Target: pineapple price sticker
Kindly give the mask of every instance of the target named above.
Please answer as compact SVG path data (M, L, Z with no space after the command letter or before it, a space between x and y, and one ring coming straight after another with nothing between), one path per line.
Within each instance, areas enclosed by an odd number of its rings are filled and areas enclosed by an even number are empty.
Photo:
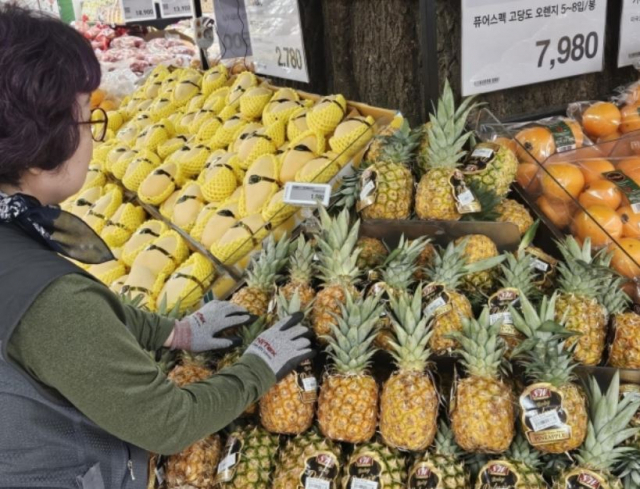
M192 5L191 0L161 0L161 16L164 18L188 17L192 16Z
M154 20L156 19L156 13L153 0L121 0L121 7L124 21L127 22Z
M308 83L309 79L298 2L297 0L250 0L246 4L254 63L258 73L286 79Z
M640 1L636 0L623 0L622 5L622 9L619 42L618 67L623 67L632 65L640 60Z
M599 71L603 69L604 39L607 5L607 0L568 0L560 1L540 0L462 0L462 91L465 96L494 91Z

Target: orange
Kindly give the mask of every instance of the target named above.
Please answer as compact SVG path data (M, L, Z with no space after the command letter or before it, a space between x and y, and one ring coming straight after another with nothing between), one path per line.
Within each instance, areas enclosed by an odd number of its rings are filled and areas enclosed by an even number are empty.
M534 126L523 129L515 135L515 139L519 144L516 151L519 161L524 162L535 163L535 159L539 162L543 162L550 156L556 152L556 147L555 142L551 133L547 128L539 126Z
M640 276L640 246L640 240L633 238L622 238L616 244L612 244L610 248L613 253L611 264L612 268L622 275L628 278L634 278Z
M620 160L616 165L616 169L624 173L629 176L634 173L640 171L640 157L630 157Z
M559 201L555 201L544 196L540 196L536 202L540 209L551 221L554 225L560 229L563 229L570 224L575 207L572 203L570 203Z
M620 206L622 198L622 193L620 190L614 183L607 180L598 180L586 186L584 190L579 197L579 202L585 209L594 205L603 205L615 210Z
M564 201L570 201L578 196L583 189L585 181L582 171L575 165L567 163L555 163L545 167L547 171L540 172L542 176L541 181L543 194L552 199Z
M621 121L621 115L620 111L616 105L610 102L597 102L589 107L582 115L582 123L585 131L588 135L596 138L605 137L617 131Z
M623 224L621 218L614 210L609 207L601 205L594 205L589 207L584 211L579 212L575 219L574 223L575 231L578 237L584 240L589 237L593 246L597 248L606 246L619 239L622 235Z
M562 121L567 124L572 132L575 142L576 148L582 148L584 141L584 133L580 125L576 120L564 118Z
M580 163L580 168L583 174L585 182L587 185L597 180L603 180L602 173L616 170L613 164L607 160L603 159L593 159L591 160L586 160Z
M100 103L99 107L108 112L109 111L116 110L118 107L116 103L111 100L104 100Z
M525 189L532 191L536 191L538 182L536 178L535 178L538 171L541 171L540 166L536 163L519 163L516 178L517 182Z
M515 154L517 153L518 149L518 145L515 141L515 140L505 137L497 137L493 142L509 149Z
M624 134L628 133L633 131L640 130L640 103L637 102L630 105L624 106L621 112L622 118L622 122L620 127L620 131Z
M93 92L92 93L90 99L90 104L91 108L96 108L102 103L105 98L106 93L102 90L98 89Z
M617 212L621 219L623 223L623 237L629 237L640 238L640 214L636 214L630 206L623 206L618 209Z
M617 130L613 132L606 136L601 137L597 139L597 143L601 143L613 141L620 139L623 135L618 131Z

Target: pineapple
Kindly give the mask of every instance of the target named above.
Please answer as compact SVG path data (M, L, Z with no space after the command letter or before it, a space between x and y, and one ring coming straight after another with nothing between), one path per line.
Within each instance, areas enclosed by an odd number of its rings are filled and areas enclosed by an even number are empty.
M633 448L635 449L624 454L624 458L618 469L620 472L618 475L620 480L622 480L624 489L640 489L640 450L637 446Z
M367 272L376 268L383 264L389 253L388 249L382 241L378 239L369 237L360 237L355 245L361 250L357 263L358 268L366 272Z
M504 257L496 257L471 264L467 264L464 254L465 243L455 244L450 242L446 249L437 251L434 256L433 265L424 270L431 282L423 290L425 294L425 307L434 309L435 317L432 327L433 333L430 340L430 348L435 354L443 355L448 353L457 346L456 341L448 336L448 334L462 329L462 318L472 318L472 307L466 296L456 290L465 275L490 268L500 263Z
M411 212L414 189L414 180L411 169L415 151L419 143L419 133L411 130L406 121L402 128L389 136L385 136L378 158L368 167L362 175L363 192L367 190L367 184L370 180L375 183L375 189L365 199L361 199L358 207L364 219L409 219Z
M279 443L278 436L269 433L260 427L248 426L234 430L229 436L223 452L223 460L218 467L218 473L216 479L217 487L221 489L228 489L232 488L241 489L271 489L271 476L274 469Z
M370 143L363 157L363 162L365 166L369 166L379 159L386 137L393 135L393 134L400 129L392 124L389 124L382 129L373 139Z
M515 435L515 400L511 387L501 377L501 371L504 367L504 353L506 348L503 341L499 338L500 322L489 325L489 309L485 307L477 321L473 319L464 319L462 332L455 332L450 335L462 344L459 352L462 356L461 362L469 375L457 383L451 409L452 428L456 441L464 450L485 453L502 453L508 449Z
M301 302L301 309L306 309L314 299L316 294L311 284L315 273L315 268L313 262L314 249L310 242L306 241L303 235L300 235L296 243L296 249L291 256L289 260L289 282L280 289L282 294L287 300L291 300L294 294L298 294Z
M459 212L451 181L458 169L460 160L467 153L462 149L471 136L471 132L464 132L468 114L477 106L472 103L473 98L468 98L456 109L452 90L447 80L442 96L438 102L437 110L430 117L430 123L426 129L429 144L425 152L425 159L422 176L419 183L416 194L415 211L420 219L437 220L459 220L461 216Z
M528 209L517 201L510 199L506 199L496 206L496 210L499 215L497 222L507 222L515 224L518 228L519 233L522 237L534 223L534 221Z
M377 326L382 307L379 303L379 297L374 296L363 299L355 299L352 294L346 293L346 305L341 305L342 313L337 319L337 325L331 324L332 335L325 337L332 362L331 368L324 377L318 402L318 422L323 435L333 440L351 443L362 443L371 439L375 434L378 408L378 384L369 372L371 358L376 351L372 344L375 338Z
M602 288L602 292L599 300L606 309L609 316L612 320L612 329L614 333L609 352L609 364L614 367L621 368L636 369L640 368L640 344L638 340L640 332L640 315L628 309L630 300L629 296L623 291L622 286L626 279L613 273Z
M514 351L514 355L524 367L527 377L534 383L527 385L519 400L524 416L521 420L521 425L530 443L545 453L562 453L578 448L584 441L587 430L587 408L584 394L581 388L573 382L573 371L577 365L572 358L571 348L567 349L560 338L572 333L553 321L556 315L557 294L550 298L544 297L537 311L525 296L521 297L521 312L511 306L510 311L514 327L528 338ZM544 413L555 410L563 421L562 426L551 429L541 428L535 431L534 421ZM556 408L549 408L549 399L556 399Z
M498 488L507 487L518 489L547 489L547 485L540 473L541 463L539 452L531 449L525 437L519 434L513 442L506 454L505 458L490 461L481 469L475 485L476 489Z
M607 328L607 312L604 306L598 302L598 298L601 294L602 282L606 276L601 266L608 266L610 256L605 255L603 251L592 257L590 239L586 237L582 249L572 236L568 236L564 241L558 243L558 248L566 261L558 265L558 284L562 292L558 298L556 306L556 318L559 322L565 317L567 329L577 332L580 336L569 338L566 346L578 345L573 352L577 361L586 365L596 365L600 363L604 351Z
M241 289L232 296L231 302L244 308L252 314L258 316L265 316L269 311L269 307L275 288L275 282L279 272L287 262L289 253L290 240L284 236L277 244L274 237L270 235L265 244L264 248L253 261L252 267L247 272L246 286Z
M200 489L213 489L215 482L215 470L219 461L222 448L221 440L219 435L213 434L199 441L177 454L169 456L165 463L165 472L168 489L178 488L186 485ZM178 386L183 387L209 378L214 373L207 365L208 359L206 355L194 355L183 352L180 364L169 373L168 378Z
M414 272L414 279L417 281L422 281L426 279L427 275L425 269L433 265L434 260L436 252L436 247L431 243L427 243L420 253L416 262L416 268Z
M349 488L365 487L391 489L404 489L406 485L406 460L401 453L382 444L378 440L357 447L351 455L342 479L342 487Z
M313 482L323 482L333 484L328 487L337 487L341 471L341 459L342 451L340 445L322 437L314 428L313 429L302 435L289 439L280 453L274 477L273 489L303 489Z
M423 451L432 443L436 434L439 398L433 379L427 369L429 354L428 344L431 334L429 325L430 317L422 314L422 287L419 285L413 297L406 290L390 296L391 323L395 334L395 340L391 344L392 351L398 370L384 383L380 401L380 432L385 443L392 447L414 451Z
M490 189L496 193L499 197L505 197L508 193L510 189L511 183L515 180L518 167L518 161L516 156L512 150L508 147L489 142L482 142L475 146L471 153L467 166L463 170L470 182L474 182L486 189Z
M462 461L461 451L455 442L452 431L445 422L441 421L435 440L435 445L432 452L427 452L416 459L409 472L408 487L412 488L431 487L437 489L466 489L470 487L470 477L467 469Z
M566 471L557 478L554 484L554 489L569 489L583 485L590 488L611 489L622 489L623 486L619 478L614 476L611 472L624 455L635 450L631 447L619 446L625 441L638 433L639 428L628 428L629 422L640 405L640 396L627 396L619 401L619 372L616 371L607 391L603 393L595 379L591 377L589 391L590 419L587 436L584 444L578 451L575 457L577 466Z
M313 372L313 366L310 361L306 361L274 386L260 399L260 418L265 429L271 433L288 434L301 434L311 427L314 417L317 394L317 381ZM278 304L277 315L279 319L283 319L299 311L307 313L308 309L303 308L297 291L289 301L282 293L277 297Z
M359 221L352 225L350 223L348 210L343 210L334 220L329 216L324 208L320 206L319 210L322 227L322 231L318 239L319 259L318 271L324 287L317 294L312 313L312 325L317 336L322 337L331 333L331 325L335 324L336 318L340 313L347 294L355 295L357 291L354 286L357 282L360 271L356 265L359 253L355 247L359 230Z
M494 257L499 255L496 245L491 239L484 235L478 234L474 234L458 238L454 244L464 244L464 254L467 264L471 264ZM462 289L472 293L479 292L485 295L491 291L494 287L497 271L494 267L478 272L469 273L462 278Z

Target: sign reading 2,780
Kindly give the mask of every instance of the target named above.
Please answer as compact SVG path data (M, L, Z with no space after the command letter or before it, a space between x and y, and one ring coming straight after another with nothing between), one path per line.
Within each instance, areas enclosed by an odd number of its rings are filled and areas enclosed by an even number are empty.
M604 33L606 18L607 0L508 0L463 0L462 31L462 83L464 95L488 92L603 70Z

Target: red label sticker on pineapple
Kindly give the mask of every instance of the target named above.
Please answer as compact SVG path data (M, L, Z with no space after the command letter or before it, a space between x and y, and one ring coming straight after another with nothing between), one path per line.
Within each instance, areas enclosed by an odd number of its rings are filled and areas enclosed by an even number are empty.
M495 157L500 149L500 145L490 142L483 142L476 145L472 151L467 156L461 169L464 175L473 175L484 171L489 164Z
M525 434L530 443L535 447L570 439L571 435L571 427L566 424L567 414L563 405L563 394L550 383L536 383L526 388L519 399L522 415L522 421L525 428Z
M498 460L490 462L482 468L478 476L480 483L480 487L488 489L514 489L518 486L519 478L516 472L512 470L512 465L506 462Z
M461 171L456 170L451 177L450 184L458 213L463 214L476 213L481 211L482 209L481 205L477 198L467 185L465 180L464 175Z
M340 469L337 457L332 452L319 452L312 457L307 458L305 462L305 468L300 478L301 483L304 489L336 489L339 475Z
M436 473L437 469L430 461L420 461L413 466L409 474L408 485L407 484L408 489L438 489L440 482L440 476Z
M380 479L382 472L382 466L374 453L368 452L363 452L353 456L347 468L347 480L346 489L381 489Z
M518 330L514 327L512 317L508 307L519 308L520 302L520 294L518 289L514 288L503 288L498 291L489 298L488 303L490 310L490 316L489 318L491 326L501 320L500 335L507 336L518 336Z
M564 481L563 488L568 489L601 489L609 486L601 475L586 469L574 469L563 477Z
M300 398L302 402L312 404L317 400L317 395L318 383L313 368L313 363L309 360L305 360L295 369L296 381L299 391Z
M243 443L240 439L232 436L228 439L223 452L223 457L219 463L215 483L218 484L232 481L235 475L236 470L240 460Z
M452 307L449 296L445 289L445 285L434 283L432 283L425 286L423 290L423 296L424 312L425 316L433 315L436 317L447 313L451 311Z

